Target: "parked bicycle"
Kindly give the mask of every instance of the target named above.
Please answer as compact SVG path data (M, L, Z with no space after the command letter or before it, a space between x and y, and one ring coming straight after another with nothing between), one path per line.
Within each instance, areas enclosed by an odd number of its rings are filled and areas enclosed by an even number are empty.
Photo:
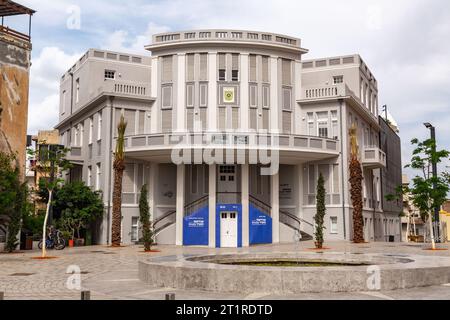
M52 227L50 227L50 228L47 239L46 240L46 249L50 249L61 250L65 249L66 245L66 242L62 235L62 233L58 230L57 230ZM42 250L42 239L38 244L38 248Z

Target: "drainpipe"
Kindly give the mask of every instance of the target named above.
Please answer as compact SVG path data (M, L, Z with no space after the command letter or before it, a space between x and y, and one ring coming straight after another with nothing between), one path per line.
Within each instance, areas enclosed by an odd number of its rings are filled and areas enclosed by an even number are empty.
M342 198L342 210L343 222L344 240L346 240L346 227L345 208L345 198L344 189L345 185L344 178L344 157L343 159L344 151L344 145L343 140L344 142L343 122L343 118L342 114L343 112L342 108L343 104L343 99L339 99L340 109L340 119L341 149L340 155L341 157L341 171L342 179L341 183L342 187L341 186Z

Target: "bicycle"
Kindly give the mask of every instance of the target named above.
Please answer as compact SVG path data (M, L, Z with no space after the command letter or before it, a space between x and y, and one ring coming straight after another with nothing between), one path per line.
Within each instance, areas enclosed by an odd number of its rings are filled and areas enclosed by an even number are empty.
M50 234L48 239L46 239L46 249L50 249L61 250L65 249L66 245L65 239L62 236L61 232L58 229L54 234ZM38 244L38 248L42 250L42 239Z

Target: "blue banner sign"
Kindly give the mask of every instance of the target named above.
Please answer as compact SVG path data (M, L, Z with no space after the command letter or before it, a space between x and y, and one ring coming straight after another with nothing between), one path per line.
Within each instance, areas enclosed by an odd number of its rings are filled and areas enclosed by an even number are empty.
M250 204L249 213L249 239L250 245L255 244L272 244L272 218L268 215L264 213L256 208Z
M208 246L209 242L209 209L210 208L206 207L201 209L193 214L184 218L183 221L183 245L188 246L196 246L194 245L202 246Z

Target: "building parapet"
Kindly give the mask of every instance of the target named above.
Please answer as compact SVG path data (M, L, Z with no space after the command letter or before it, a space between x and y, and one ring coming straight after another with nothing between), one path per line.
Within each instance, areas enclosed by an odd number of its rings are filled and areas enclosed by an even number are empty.
M386 155L380 148L373 146L375 147L365 147L363 148L362 159L362 165L367 168L372 169L384 168L387 166Z

